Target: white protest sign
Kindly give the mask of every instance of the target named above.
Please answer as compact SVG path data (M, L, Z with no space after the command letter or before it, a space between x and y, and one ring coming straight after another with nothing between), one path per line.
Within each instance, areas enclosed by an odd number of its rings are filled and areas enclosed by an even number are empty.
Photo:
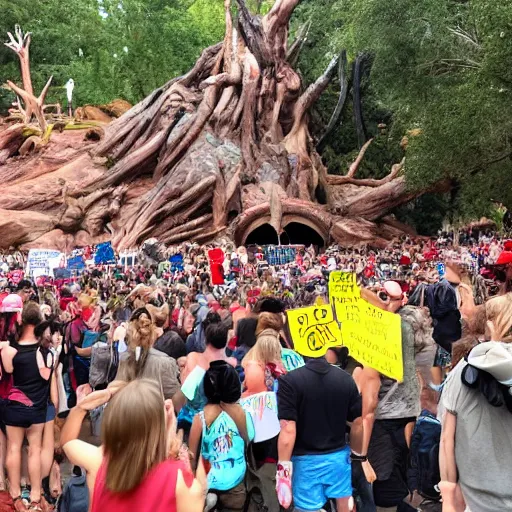
M251 414L255 429L255 437L254 442L262 442L273 438L279 434L280 430L280 425L277 413L277 398L275 392L262 392L240 399L240 405Z
M39 275L50 275L51 270L50 265L51 260L54 260L61 257L62 253L56 250L38 249L30 249L28 256L27 265L27 273L32 274L34 270L39 269Z

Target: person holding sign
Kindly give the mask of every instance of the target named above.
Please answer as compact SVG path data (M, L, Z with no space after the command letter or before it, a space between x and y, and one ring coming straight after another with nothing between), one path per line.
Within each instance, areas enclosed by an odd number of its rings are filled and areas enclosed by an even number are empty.
M296 369L279 379L278 400L278 415L280 420L281 430L278 441L277 491L280 504L285 508L289 508L293 497L296 511L318 512L329 499L336 499L338 512L349 512L349 499L352 495L350 448L346 443L345 426L347 422L352 422L361 417L362 411L361 397L353 378L341 369L329 364L323 356L316 359L310 358L304 367ZM354 435L361 427L361 421L354 423L352 429Z
M402 318L401 327L403 366L403 381L399 382L384 375L366 365L358 377L358 383L362 393L364 430L363 453L367 453L370 462L375 471L377 478L373 486L375 504L378 512L396 512L398 505L410 494L407 482L407 466L410 442L416 418L420 412L420 387L416 372L415 357L415 339L414 332L410 324ZM388 312L400 314L403 302L403 293L397 282L389 281L384 284L380 294L374 295L366 289L361 295L366 299L370 299L373 304Z

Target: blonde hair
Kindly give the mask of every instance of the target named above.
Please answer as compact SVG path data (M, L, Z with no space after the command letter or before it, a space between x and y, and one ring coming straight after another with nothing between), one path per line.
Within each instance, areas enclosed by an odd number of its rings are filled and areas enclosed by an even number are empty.
M146 308L149 312L153 321L157 327L162 328L169 319L169 305L166 303L160 307L153 306L152 304L147 304Z
M142 379L129 384L115 395L105 410L102 422L101 432L103 451L108 462L106 476L106 487L112 492L118 493L129 492L139 485L150 470L167 458L167 436L164 400L157 383L152 380Z
M281 345L279 339L279 333L275 330L271 329L267 329L258 334L256 343L249 351L242 361L242 365L248 361L257 361L265 365L272 363L276 363L281 361Z
M127 329L126 336L129 352L129 356L126 362L127 377L129 381L136 379L141 375L145 366L150 350L156 339L155 326L148 310L144 308L134 311L135 318L130 320Z
M497 337L499 341L512 342L512 293L507 293L507 294L490 299L485 305L487 320L493 323L496 337Z
M93 305L96 301L97 300L96 298L86 294L80 294L77 300L78 304L82 307L89 307Z
M283 321L280 315L275 313L265 312L261 312L258 317L258 323L256 329L256 334L258 335L265 330L270 329L278 332L283 329Z

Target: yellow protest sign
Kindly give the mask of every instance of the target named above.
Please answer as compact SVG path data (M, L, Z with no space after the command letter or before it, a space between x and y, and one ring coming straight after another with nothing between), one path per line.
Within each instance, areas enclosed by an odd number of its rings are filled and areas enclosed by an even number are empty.
M340 272L331 272L329 283L330 301L335 312L337 320L341 323L341 330L343 345L347 347L351 356L363 365L370 367L389 377L399 381L403 381L403 362L401 328L401 319L399 315L388 312L373 306L361 298L355 274Z
M403 363L401 329L401 316L374 307L363 299L359 299L356 304L350 304L347 319L342 326L342 335L343 343L349 350L351 356L365 366L370 367L389 377L403 382Z
M357 303L360 297L360 291L356 281L356 275L353 273L338 271L332 271L329 277L329 296L330 302L335 312L338 322L343 323L346 319L350 305Z
M312 357L320 357L324 355L329 347L337 346L341 345L341 335L338 323L334 319L333 311L331 305L314 306L287 311L287 315L290 332L294 345L294 350L303 356Z

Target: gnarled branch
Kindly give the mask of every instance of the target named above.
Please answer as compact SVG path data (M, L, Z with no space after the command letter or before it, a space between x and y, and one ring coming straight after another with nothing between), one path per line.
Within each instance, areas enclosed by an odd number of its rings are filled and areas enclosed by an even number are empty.
M346 100L349 88L347 69L347 55L346 50L342 50L340 58L339 67L340 93L336 107L332 115L325 132L318 142L317 146L318 152L323 149L326 140L329 136L338 122L344 107Z
M4 43L6 47L7 47L14 51L18 56L20 60L23 87L26 92L32 95L34 94L31 79L29 56L29 50L31 39L31 32L24 34L19 25L15 25L15 38L10 31L7 34L10 40L10 43Z
M314 83L309 86L299 99L294 110L294 124L290 133L296 133L303 121L304 116L312 105L317 101L320 96L328 86L340 57L339 55L332 58L324 73Z
M352 175L350 170L348 176L328 176L327 179L328 184L333 185L340 185L349 184L368 187L376 188L392 181L398 177L404 166L405 162L405 158L399 163L393 165L390 173L385 177L381 179L354 179L355 169ZM366 143L367 148L371 142L371 140ZM357 157L362 159L361 154ZM366 150L364 147L361 151ZM355 162L351 167L354 166Z

